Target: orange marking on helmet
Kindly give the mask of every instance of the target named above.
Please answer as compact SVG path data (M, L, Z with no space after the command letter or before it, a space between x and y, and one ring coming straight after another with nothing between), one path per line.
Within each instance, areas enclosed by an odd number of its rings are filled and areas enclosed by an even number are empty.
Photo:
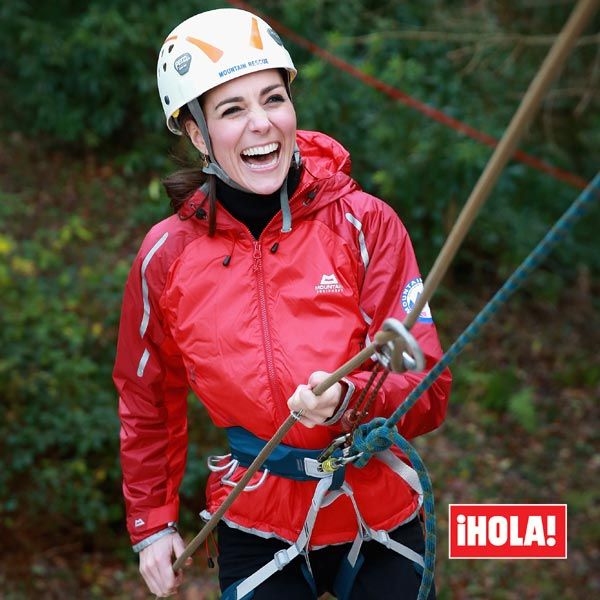
M164 42L164 43L177 39L177 35L172 36L168 37L167 37Z
M223 55L223 51L201 40L189 36L185 39L202 50L207 56L211 61L215 63L219 61Z
M258 49L263 49L263 44L258 25L257 19L253 16L252 21L250 40L250 45Z

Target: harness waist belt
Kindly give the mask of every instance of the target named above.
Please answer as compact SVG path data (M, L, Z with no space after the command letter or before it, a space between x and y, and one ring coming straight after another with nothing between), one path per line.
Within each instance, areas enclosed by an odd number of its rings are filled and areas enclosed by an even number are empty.
M278 444L274 449L261 468L281 477L302 481L306 481L324 478L331 474L322 471L319 467L318 457L322 453L322 449L301 449L282 444ZM232 458L238 461L241 466L248 468L267 443L242 427L230 427L225 429L229 444Z

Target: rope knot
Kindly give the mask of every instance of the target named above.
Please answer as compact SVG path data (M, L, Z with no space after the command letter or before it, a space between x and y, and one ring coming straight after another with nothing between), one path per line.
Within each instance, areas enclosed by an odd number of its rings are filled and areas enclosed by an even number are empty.
M353 463L356 467L360 468L366 465L374 453L383 451L391 447L394 443L394 436L397 428L386 426L386 418L379 417L374 419L369 422L359 426L354 432L351 449L353 453L357 453L362 452L362 456Z

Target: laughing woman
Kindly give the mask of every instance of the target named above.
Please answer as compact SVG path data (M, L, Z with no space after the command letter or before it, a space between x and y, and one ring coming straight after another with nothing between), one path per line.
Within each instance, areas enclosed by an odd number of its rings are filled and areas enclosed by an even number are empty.
M173 174L164 181L175 214L153 227L143 242L125 287L114 379L120 396L121 456L128 531L140 561L140 571L151 592L163 597L175 592L183 577L170 566L185 546L177 530L178 490L185 468L187 444L186 400L189 387L205 406L215 427L225 428L233 456L211 458L204 517L210 516L222 503L245 471L238 457L271 437L292 411L302 410L301 422L290 430L280 448L301 464L339 436L376 363L370 361L319 396L311 391L339 366L363 349L388 316L404 319L422 285L410 238L395 212L382 201L362 191L350 175L350 155L337 141L321 133L298 130L289 88L297 72L279 36L260 18L238 9L220 9L199 14L181 23L168 35L160 51L157 70L159 91L169 130L188 137L202 156L197 169ZM346 466L344 487L333 494L320 473L262 471L228 510L218 528L219 578L224 598L306 600L328 592L341 599L414 599L421 579L415 566L424 544L419 515L421 496L406 479L406 469L374 458L362 469ZM426 307L411 330L426 356L425 373L390 374L378 394L368 418L390 416L442 354L431 315ZM399 424L400 433L409 439L436 428L444 419L451 377L446 371ZM313 528L313 522L315 506L321 506Z

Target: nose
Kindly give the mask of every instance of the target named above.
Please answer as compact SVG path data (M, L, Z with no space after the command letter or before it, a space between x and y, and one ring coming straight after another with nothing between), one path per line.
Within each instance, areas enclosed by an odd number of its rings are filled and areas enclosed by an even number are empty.
M249 126L252 131L262 133L268 130L271 124L267 112L263 109L258 107L250 112L249 121Z

